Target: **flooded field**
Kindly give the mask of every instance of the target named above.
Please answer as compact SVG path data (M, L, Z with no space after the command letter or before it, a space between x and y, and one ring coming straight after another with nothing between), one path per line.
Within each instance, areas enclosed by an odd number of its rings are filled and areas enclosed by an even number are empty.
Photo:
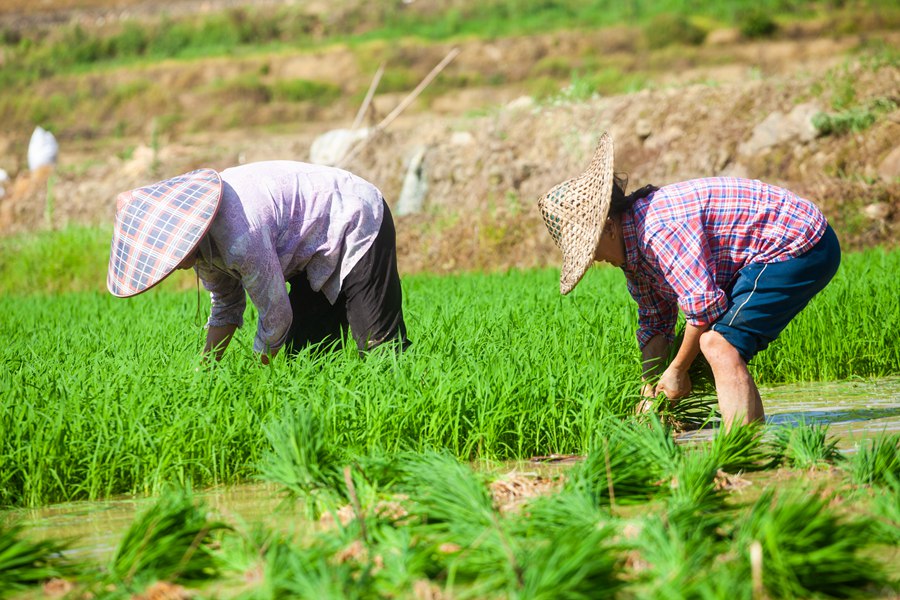
M858 441L884 431L893 432L900 430L900 378L885 378L881 379L828 383L794 384L760 389L766 413L766 421L770 428L781 427L793 427L799 424L827 424L831 435L839 440L838 447L844 451L851 452ZM699 440L712 438L714 429L703 429L681 435L679 440Z
M839 439L838 447L845 451L852 451L857 441L884 431L900 431L900 377L874 380L778 386L762 390L769 427L791 427L803 422L828 424L830 434ZM51 539L74 538L73 554L101 561L112 554L123 533L138 513L152 504L154 498L130 498L96 502L79 502L60 504L38 509L7 511L4 516L21 522L33 539ZM288 532L298 528L309 528L301 509L284 500L276 486L269 484L249 484L237 486L209 489L197 494L213 511L227 522L239 528L257 523ZM704 429L684 434L680 439L698 441L712 437L714 429ZM542 469L539 465L511 464L508 469L520 471Z

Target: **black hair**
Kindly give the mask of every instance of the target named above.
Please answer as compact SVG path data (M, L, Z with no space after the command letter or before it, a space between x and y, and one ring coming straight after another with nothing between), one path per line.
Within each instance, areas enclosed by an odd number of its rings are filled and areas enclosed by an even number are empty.
M644 198L657 191L659 188L653 185L647 185L627 195L624 193L627 187L628 179L626 174L615 173L611 196L611 202L609 216L617 216L631 209L631 208L637 200Z

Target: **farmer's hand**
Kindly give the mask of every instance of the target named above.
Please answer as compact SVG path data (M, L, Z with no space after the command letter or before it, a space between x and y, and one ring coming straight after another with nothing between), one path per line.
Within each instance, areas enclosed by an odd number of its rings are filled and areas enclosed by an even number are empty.
M678 369L671 366L665 370L656 386L655 391L656 394L664 394L668 399L672 400L682 398L690 394L692 388L692 384L689 376L687 370Z

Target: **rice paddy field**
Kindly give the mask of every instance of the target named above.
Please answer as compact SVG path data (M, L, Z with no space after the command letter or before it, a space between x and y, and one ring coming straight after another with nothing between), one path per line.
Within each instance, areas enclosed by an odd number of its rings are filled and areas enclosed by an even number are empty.
M401 357L387 351L359 360L353 347L259 364L250 348L255 321L252 307L222 363L207 367L199 357L208 298L171 285L129 300L114 299L73 270L73 282L50 270L44 279L23 280L7 246L0 261L0 555L0 597L147 598L698 598L895 597L900 591L900 431L887 425L848 440L800 409L791 418L722 432L715 428L714 396L701 377L695 397L656 415L633 417L641 373L634 338L637 314L618 269L595 268L570 296L560 297L556 270L404 277L405 311L413 347ZM873 250L846 255L836 278L751 367L764 392L797 382L827 391L836 382L895 382L900 371L900 251ZM54 506L93 506L134 500L137 508L107 549L88 552L79 536L42 529L34 515ZM210 501L210 491L249 487L268 497L264 518L246 519ZM705 424L701 434L680 434L678 426ZM897 397L876 418L897 415Z

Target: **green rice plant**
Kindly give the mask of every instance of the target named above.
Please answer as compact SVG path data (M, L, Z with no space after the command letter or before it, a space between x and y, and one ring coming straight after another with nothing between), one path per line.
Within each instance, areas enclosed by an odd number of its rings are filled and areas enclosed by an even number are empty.
M320 415L307 410L287 411L284 419L271 424L266 430L271 447L258 466L260 479L280 485L290 496L304 500L310 518L317 518L323 507L327 507L344 495L340 492L345 488L343 470L346 460L341 448L326 436L326 430Z
M600 594L611 596L624 585L618 570L617 546L613 541L614 528L609 515L600 510L588 495L574 491L564 491L534 500L519 516L513 526L519 540L518 563L522 570L521 587L513 597L530 599L545 598L593 598Z
M878 539L883 543L896 547L900 546L900 478L887 473L882 485L873 489L873 497L871 503L871 509L874 525Z
M502 520L484 483L472 470L447 454L428 452L409 459L405 466L406 477L403 485L412 501L410 514L419 521L421 532L436 544L450 544L460 550L450 553L446 560L448 586L456 585L458 578L472 586L473 593L490 593L502 590L513 590L520 586L522 569L508 525Z
M181 581L194 581L215 578L218 574L218 566L209 547L216 533L230 529L228 525L208 518L203 503L195 502L189 489L174 487L163 493L151 507L136 518L121 540L109 566L109 578L112 583L121 583L127 588L156 580Z
M650 427L643 426L634 420L622 421L610 419L603 423L584 461L574 466L570 472L565 484L567 489L583 491L601 505L628 504L646 501L658 492L664 479L671 475L679 463L679 452L667 430L655 418L649 421Z
M302 598L344 598L351 600L374 597L371 588L371 576L365 571L361 572L348 562L336 562L315 546L303 546L280 544L269 550L265 570L267 581L264 588L266 592L260 597L274 600L287 597Z
M851 519L842 518L828 507L832 497L820 491L811 492L799 487L776 493L773 489L766 490L737 525L734 535L734 549L744 557L749 568L749 551L754 542L760 544L762 549L762 579L766 592L773 597L812 597L820 594L835 597L850 597L861 596L885 583L886 579L882 566L863 551L872 543L872 523L865 518Z
M762 423L754 422L753 423L732 425L729 429L721 428L717 430L710 446L710 451L717 469L730 473L763 470L769 468L773 463L773 458L768 448L763 445L762 441L764 430Z
M0 522L0 599L12 594L53 578L60 578L77 576L85 570L85 566L65 556L65 552L70 547L70 542L44 541L32 541L23 535L23 527L19 525L10 525Z
M772 453L776 463L782 462L793 468L806 469L811 469L829 465L842 460L843 456L837 448L837 439L828 440L828 425L823 423L811 423L801 422L795 427L785 427L776 429L772 443L773 448Z
M649 515L631 526L640 528L629 545L638 558L635 574L636 580L634 587L637 597L677 600L692 598L730 598L750 600L751 595L750 579L730 561L721 559L727 548L723 540L712 532L702 519L669 519L667 515Z
M873 485L884 484L891 480L900 480L900 433L883 432L870 440L865 440L857 443L855 452L846 463L853 482L858 485Z
M122 301L102 291L109 239L67 231L0 241L0 336L0 506L37 506L51 502L103 498L118 494L155 494L173 479L203 487L252 480L277 450L269 435L284 426L280 476L297 478L291 462L317 464L316 459L294 455L284 407L316 416L322 450L337 453L329 487L345 492L342 467L353 464L353 478L364 494L363 480L386 492L398 474L388 460L380 467L359 458L440 449L461 460L519 460L547 454L588 454L589 475L582 474L600 504L609 505L604 438L609 449L614 496L624 502L630 482L642 489L627 503L663 494L677 453L670 435L628 420L624 432L605 430L632 412L640 387L640 365L633 334L637 319L620 270L595 268L571 295L559 297L556 269L437 277L422 275L404 277L405 312L414 346L401 356L372 356L360 361L351 347L324 357L305 351L261 369L250 348L257 314L251 305L223 361L211 369L197 369L209 296L169 287ZM900 271L900 252L876 251L845 255L839 275L790 325L780 339L750 364L759 383L900 373L900 338L889 333L900 329L900 311L891 282ZM860 317L848 328L848 306ZM58 266L66 266L76 279L64 277ZM843 335L830 335L820 323Z
M719 469L715 455L706 449L696 449L683 453L668 482L669 492L666 503L672 515L712 514L723 509L724 493L715 485L715 479Z

